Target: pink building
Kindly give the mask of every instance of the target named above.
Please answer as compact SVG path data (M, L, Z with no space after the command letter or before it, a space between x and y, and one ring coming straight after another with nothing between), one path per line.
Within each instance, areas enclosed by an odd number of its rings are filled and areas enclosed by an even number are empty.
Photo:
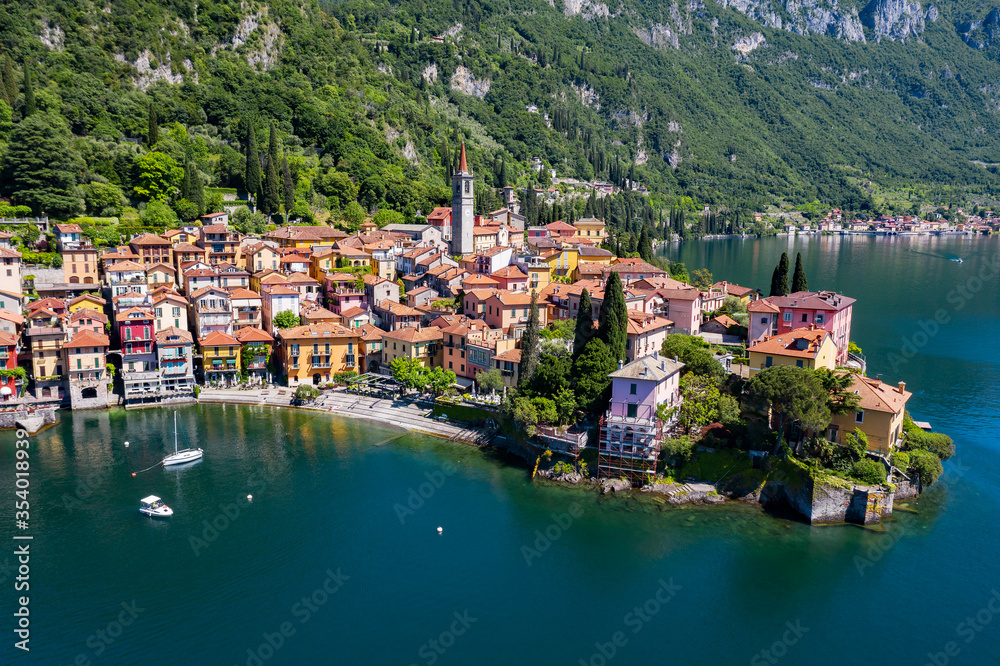
M680 374L684 364L673 361L654 353L621 366L609 375L612 381L612 399L601 422L598 456L598 478L629 478L634 485L641 486L654 475L665 424L657 413L658 406L665 405L669 408L679 407L681 400L679 385Z
M845 365L848 359L848 348L851 334L852 312L855 300L831 291L817 292L798 292L784 296L772 296L755 301L748 306L750 318L749 327L749 342L760 341L767 337L799 328L807 328L812 324L829 332L837 346L837 365Z

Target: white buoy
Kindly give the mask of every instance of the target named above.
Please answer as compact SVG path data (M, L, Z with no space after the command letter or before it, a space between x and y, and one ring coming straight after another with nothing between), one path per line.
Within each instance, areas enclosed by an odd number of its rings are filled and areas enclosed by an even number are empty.
M124 442L124 447L127 448L129 447L129 442L127 441Z
M437 529L437 533L441 534L442 532L443 534L443 528L439 526Z
M247 500L250 501L254 500L253 499L252 493L247 495Z

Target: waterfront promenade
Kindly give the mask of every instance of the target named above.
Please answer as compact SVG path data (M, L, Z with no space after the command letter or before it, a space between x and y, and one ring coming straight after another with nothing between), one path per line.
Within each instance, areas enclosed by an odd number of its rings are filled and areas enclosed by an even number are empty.
M366 419L461 442L474 443L484 432L481 428L469 427L433 417L432 410L413 401L362 396L349 393L342 389L323 391L318 398L295 407L327 412L345 417ZM284 387L273 387L268 389L241 390L237 389L203 389L199 396L199 403L225 403L279 407L291 407L295 389Z

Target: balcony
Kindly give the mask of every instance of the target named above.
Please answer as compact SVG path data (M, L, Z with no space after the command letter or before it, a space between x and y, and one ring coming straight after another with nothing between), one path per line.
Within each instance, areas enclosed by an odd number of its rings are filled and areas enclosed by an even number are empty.
M80 388L93 388L101 385L107 381L100 378L94 379L95 378L79 379L71 378L71 384Z
M125 371L123 374L123 379L126 384L136 382L159 380L159 372L154 370L149 371Z
M258 361L253 361L248 364L247 368L250 370L260 370L266 368L266 362L262 360Z
M346 366L351 367L356 366L356 358L354 354L347 354L344 358L344 362Z
M310 361L311 367L316 368L332 368L330 356L318 355L312 355Z
M166 364L161 366L161 374L167 376L187 374L190 366L186 363L181 364Z

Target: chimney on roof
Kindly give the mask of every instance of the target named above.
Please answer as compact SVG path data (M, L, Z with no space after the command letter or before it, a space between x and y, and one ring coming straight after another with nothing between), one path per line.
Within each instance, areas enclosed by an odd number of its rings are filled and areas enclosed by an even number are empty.
M904 394L905 390L906 383L904 381L900 381L899 383L898 381L898 390L900 394Z
M620 371L623 367L623 360L619 359L618 364L618 368Z

